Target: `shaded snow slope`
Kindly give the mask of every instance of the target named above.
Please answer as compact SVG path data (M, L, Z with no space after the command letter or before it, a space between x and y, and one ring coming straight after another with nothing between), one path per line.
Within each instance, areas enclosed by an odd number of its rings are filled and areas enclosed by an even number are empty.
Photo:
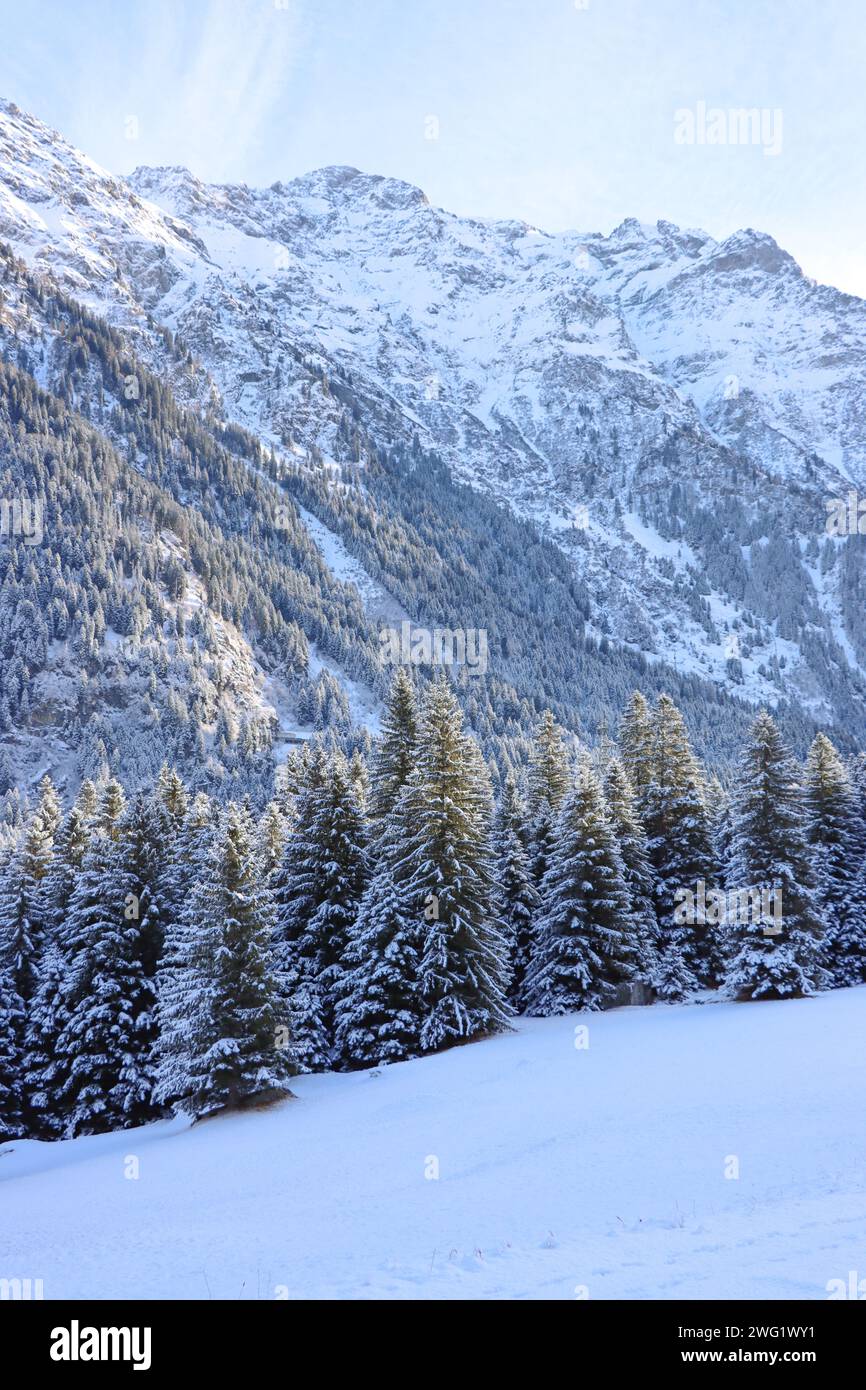
M866 1268L866 987L788 1003L660 1007L519 1023L515 1034L371 1073L298 1078L296 1099L270 1111L215 1119L189 1129L177 1120L136 1131L51 1145L28 1142L0 1149L0 1273L44 1279L45 1297L299 1298L576 1298L584 1285L590 1298L825 1298L827 1282ZM589 1025L589 1049L574 1048L575 1026ZM130 1155L140 1159L138 1180L123 1176ZM733 1155L739 1161L739 1179L724 1177ZM436 1158L439 1180L424 1178Z

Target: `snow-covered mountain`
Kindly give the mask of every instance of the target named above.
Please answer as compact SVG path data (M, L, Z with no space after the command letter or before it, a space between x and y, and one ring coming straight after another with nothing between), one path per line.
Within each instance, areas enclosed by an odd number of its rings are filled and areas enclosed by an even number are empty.
M769 235L742 230L721 243L698 231L626 221L609 236L574 232L551 235L523 223L463 219L432 207L421 190L396 180L333 167L266 189L205 185L183 168L138 169L128 180L108 174L33 117L0 103L0 235L30 267L97 314L171 387L179 403L201 412L217 408L282 456L323 477L347 461L363 471L374 450L395 446L438 454L455 478L504 504L561 547L588 597L587 633L597 640L701 677L750 702L779 702L855 735L866 714L866 641L857 537L825 538L826 500L866 484L866 303L809 280ZM6 334L32 347L48 333L32 304L6 308ZM37 351L36 377L51 390L55 384ZM370 561L355 539L355 577ZM452 626L472 626L473 615L456 611ZM367 576L388 597L388 575ZM166 353L165 328L183 349Z

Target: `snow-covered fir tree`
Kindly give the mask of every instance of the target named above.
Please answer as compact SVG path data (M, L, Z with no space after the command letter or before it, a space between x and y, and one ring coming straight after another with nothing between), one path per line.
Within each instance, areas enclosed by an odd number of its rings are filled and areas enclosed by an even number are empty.
M60 799L56 788L49 774L45 774L39 784L39 799L38 810L49 841L53 843L59 828L62 818L62 809Z
M284 818L286 834L292 830L297 820L298 802L299 796L309 781L311 765L317 745L312 746L307 742L298 747L290 749L284 762L277 770L274 780L274 794Z
M162 951L167 914L163 893L164 872L168 851L167 827L163 807L159 800L139 791L127 805L120 818L118 841L122 848L122 858L125 871L130 877L129 900L127 904L128 919L137 923L140 940L139 948L147 976L153 980Z
M740 766L733 817L729 891L740 895L734 921L728 925L733 941L726 988L738 999L779 999L809 995L827 986L828 976L822 965L822 923L804 830L805 805L798 769L772 717L763 711L753 724ZM747 903L760 904L763 893L766 910L746 910ZM781 922L774 920L780 909Z
M718 967L709 923L689 920L682 908L682 892L697 895L700 883L712 885L716 876L703 774L691 748L683 719L670 696L661 695L653 714L651 777L642 794L643 817L654 876L656 915L659 927L660 973L656 989L663 998L680 999L700 984L714 984Z
M733 828L731 797L717 776L712 775L707 782L706 797L709 816L710 838L713 857L713 882L721 888L728 882ZM727 975L732 940L724 922L707 924L715 967L715 984L721 984Z
M279 801L273 797L267 805L258 825L257 834L257 846L262 870L269 882L281 859L284 852L287 833L286 828L286 819Z
M401 848L393 871L404 909L424 927L418 981L423 1013L420 1042L423 1051L430 1051L507 1027L509 967L507 942L496 915L492 874L491 821L492 805L489 775L475 741L462 730L462 715L447 677L443 672L429 686L420 721L417 764L396 807L395 832Z
M224 1108L235 1108L254 1099L288 1095L288 1080L294 1070L287 1013L277 974L273 944L274 907L270 892L260 875L250 815L231 804L213 843L213 853L200 859L190 914L195 929L184 937L185 958L176 957L173 968L184 978L175 977L171 1000L165 1005L168 1047L162 1047L157 1095L193 1115L202 1116Z
M334 1042L334 1010L352 924L356 917L369 873L368 833L347 761L340 752L330 756L321 748L311 764L309 781L298 798L298 818L273 877L277 917L277 944L280 968L293 1005L293 1038L298 1065L305 1070L318 1070L329 1065Z
M16 984L15 959L10 948L10 941L0 933L0 1142L24 1137L28 1130L25 1118L23 1039L25 1022L25 1007ZM11 853L7 851L0 859L0 887L8 876Z
M126 804L126 797L122 786L116 778L111 778L105 782L98 794L95 821L96 828L111 839L116 839L119 833L119 823Z
M418 733L418 713L415 689L410 673L403 665L397 667L387 695L381 720L381 734L374 747L372 774L371 818L375 825L384 820L392 811L416 764Z
M68 1059L58 1053L58 1040L68 1017L65 1002L65 990L71 954L67 930L67 911L78 877L89 840L89 831L78 805L74 805L63 820L57 835L51 864L42 884L45 928L45 942L40 965L38 985L28 1011L25 1039L25 1072L28 1082L32 1132L39 1138L59 1137L63 1131L63 1118L55 1102L68 1074Z
M126 862L118 821L106 816L103 820L113 834L97 829L89 842L68 907L64 932L68 947L68 962L62 1002L65 1017L57 1043L57 1058L64 1074L57 1096L58 1113L66 1135L89 1134L143 1123L158 1114L153 1098L153 1051L155 1000L154 982L147 975L134 903L136 882Z
M216 866L218 824L216 811L205 794L198 794L190 803L169 854L163 878L163 896L167 907L162 955L157 968L157 1077L155 1093L161 1103L179 1109L188 1098L191 1082L189 1073L190 1031L196 1007L204 1001L209 951L204 930L218 909Z
M366 758L357 747L352 753L349 762L349 774L355 790L360 811L365 817L369 815L370 793L370 780Z
M580 1009L599 1009L612 999L617 987L634 979L639 967L623 861L595 774L586 759L582 759L574 787L563 802L556 828L556 846L541 888L541 909L537 924L537 948L523 987L527 1012L536 1016L556 1015Z
M184 823L188 807L188 794L182 779L176 770L163 763L158 776L155 790L158 801L163 804L173 831L177 832Z
M849 840L854 872L858 873L866 856L866 753L860 752L849 763L849 783L851 791L852 817Z
M833 982L837 987L866 983L866 859L864 859L849 885L846 901L842 909L840 922L834 933L830 960Z
M636 952L636 977L646 986L654 989L659 963L658 929L654 905L654 877L650 863L646 834L638 816L634 791L621 759L611 753L606 762L602 788L609 820L623 861L624 877L629 902L630 934Z
M57 824L50 812L46 821L41 801L26 824L19 848L8 860L0 887L0 940L3 952L12 963L17 991L26 1007L33 997L38 983L39 963L45 936L45 904L42 892L42 883L49 871L53 848L53 831Z
M563 732L554 719L552 713L547 709L542 714L532 747L527 777L527 804L531 827L530 864L535 885L539 887L549 864L555 841L555 828L558 812L570 785L569 767Z
M636 689L629 698L622 716L619 729L619 742L620 756L634 792L637 811L642 816L645 808L644 799L653 775L653 720L646 700L642 693Z
M419 915L406 907L406 894L395 884L394 859L399 847L388 832L394 812L384 820L380 861L363 895L343 959L343 972L336 989L335 1052L342 1064L351 1067L377 1065L416 1056L420 1050L422 1011L419 980L420 954L423 943Z
M533 951L533 924L539 905L539 895L532 878L526 845L528 837L527 811L522 800L514 773L508 771L494 821L493 844L498 910L507 938L511 963L511 981L508 995L517 1005L521 999L523 984Z
M99 801L97 789L93 781L86 777L82 782L75 803L81 815L82 820L86 823L94 819L96 815Z
M852 791L847 769L831 741L820 731L811 743L806 762L804 792L806 840L810 848L818 901L824 921L826 962L837 985L856 983L849 958L853 955L857 972L865 944L859 939L864 926L851 911L853 881L856 874L856 827Z

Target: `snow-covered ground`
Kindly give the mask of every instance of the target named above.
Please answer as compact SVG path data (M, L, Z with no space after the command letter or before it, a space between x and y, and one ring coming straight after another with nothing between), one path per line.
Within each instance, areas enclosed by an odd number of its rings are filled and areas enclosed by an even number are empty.
M215 1119L190 1128L178 1120L130 1132L51 1145L28 1142L0 1149L0 1276L43 1279L45 1297L244 1298L826 1298L828 1280L866 1277L866 986L798 1002L659 1007L518 1023L516 1033L373 1073L303 1077L294 1083L298 1098L269 1111Z

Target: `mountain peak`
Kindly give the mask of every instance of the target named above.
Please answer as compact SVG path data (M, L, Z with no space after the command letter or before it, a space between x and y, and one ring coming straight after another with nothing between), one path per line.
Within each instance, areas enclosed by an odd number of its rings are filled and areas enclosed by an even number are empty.
M429 205L426 194L418 187L400 179L381 175L365 173L351 166L324 166L293 180L289 183L277 185L283 193L296 197L318 197L334 205L340 202L367 202L386 210L399 210Z
M655 235L656 228L651 224L644 224L634 217L627 217L612 231L608 240L620 242L651 239Z
M800 273L796 262L790 254L782 249L771 235L749 228L738 230L721 243L713 260L714 269L738 269L753 266L769 272L778 272L785 269L792 269Z

